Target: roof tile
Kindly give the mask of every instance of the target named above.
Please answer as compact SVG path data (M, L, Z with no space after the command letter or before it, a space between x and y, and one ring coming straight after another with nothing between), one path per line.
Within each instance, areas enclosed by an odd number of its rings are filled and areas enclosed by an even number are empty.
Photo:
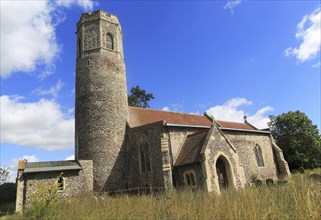
M174 166L178 166L199 162L201 158L200 157L200 152L204 143L205 140L208 133L208 130L200 132L198 132L187 136L187 137L175 162Z

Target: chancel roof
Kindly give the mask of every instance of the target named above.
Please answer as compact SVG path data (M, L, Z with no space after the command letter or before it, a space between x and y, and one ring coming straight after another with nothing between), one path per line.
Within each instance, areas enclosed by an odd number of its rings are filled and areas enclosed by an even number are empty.
M213 123L205 116L197 115L181 113L165 111L155 110L144 108L135 107L129 106L128 110L129 112L129 118L128 123L130 127L136 127L160 121L165 121L168 123L184 125L202 126L206 126L210 127ZM249 130L257 130L256 128L248 123L230 122L227 121L215 120L219 127L224 128L238 129Z
M144 108L132 107L130 105L128 109L129 113L129 118L128 123L130 127L135 127L160 121L165 121L168 123L178 124L185 125L208 126L212 125L211 121L204 116L189 114L165 111L155 110Z
M216 120L216 123L220 126L218 127L227 128L236 129L253 130L259 130L255 128L255 127L248 123L231 122L227 121Z
M200 152L205 141L206 137L208 133L208 130L200 132L188 135L183 145L175 162L174 166L178 166L195 163L196 162L200 162L201 160L200 156Z

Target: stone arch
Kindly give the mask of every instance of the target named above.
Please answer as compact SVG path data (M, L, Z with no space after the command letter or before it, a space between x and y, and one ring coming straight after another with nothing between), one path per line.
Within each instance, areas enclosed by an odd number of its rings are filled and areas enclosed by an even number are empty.
M217 187L218 190L220 191L227 188L231 187L235 187L234 179L233 168L231 163L227 156L220 153L217 157L214 164L215 172L215 180Z

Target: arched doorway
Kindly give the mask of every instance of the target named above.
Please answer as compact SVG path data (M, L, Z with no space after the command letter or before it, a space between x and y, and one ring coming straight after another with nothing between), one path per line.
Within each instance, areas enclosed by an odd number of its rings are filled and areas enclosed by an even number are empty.
M232 180L229 180L229 165L225 158L224 158L221 156L217 159L216 164L216 170L218 179L219 189L221 190L226 189L229 185L230 183L228 182Z

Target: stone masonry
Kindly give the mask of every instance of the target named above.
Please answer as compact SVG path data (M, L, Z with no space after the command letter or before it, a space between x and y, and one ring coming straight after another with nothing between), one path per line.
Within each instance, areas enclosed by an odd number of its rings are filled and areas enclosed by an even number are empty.
M124 188L120 183L125 177L125 167L121 164L125 164L125 157L123 147L126 126L127 112L127 105L126 71L123 58L122 39L121 27L116 16L102 11L94 11L96 12L83 14L77 25L77 34L78 48L76 70L76 90L75 137L76 159L93 160L94 172L94 191L111 191ZM106 37L108 33L112 37L113 43L113 48L107 48Z

